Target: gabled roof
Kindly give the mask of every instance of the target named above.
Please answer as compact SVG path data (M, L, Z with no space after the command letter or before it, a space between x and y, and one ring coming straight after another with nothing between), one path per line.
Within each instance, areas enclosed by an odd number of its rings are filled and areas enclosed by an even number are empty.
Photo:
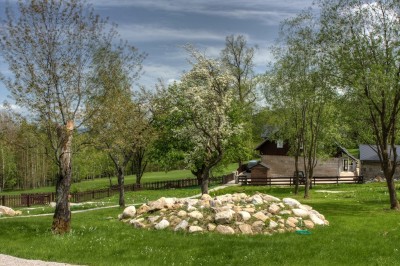
M360 160L363 161L380 161L378 154L378 150L376 145L360 144L359 146L360 156ZM397 161L400 161L400 145L395 145L398 156ZM388 150L391 150L390 146L388 146ZM393 158L393 153L391 153L391 158Z
M350 153L347 149L338 144L337 144L340 151L342 151L344 153L353 160L356 161L358 160L356 157L351 154Z
M266 164L263 162L258 162L257 164L250 167L249 169L251 169L256 166L259 165L260 165L268 169L270 169L270 167Z

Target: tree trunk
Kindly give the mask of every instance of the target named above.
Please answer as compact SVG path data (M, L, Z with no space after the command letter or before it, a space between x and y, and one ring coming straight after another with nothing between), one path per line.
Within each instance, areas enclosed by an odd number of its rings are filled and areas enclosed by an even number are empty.
M389 192L391 209L396 210L400 210L400 207L399 202L397 198L396 187L394 181L393 176L389 178L386 178L388 189Z
M125 207L124 189L124 167L118 167L117 172L118 176L118 180L119 196L119 206L121 207Z
M298 165L299 157L297 154L295 157L295 175L294 177L295 181L294 179L295 186L294 191L295 195L297 195L299 191L299 169Z
M198 185L201 186L203 182L203 177L205 169L205 165L204 164L200 167L202 168L198 168L195 170L191 170L192 174L196 176Z
M209 175L210 169L206 167L203 172L202 176L201 189L201 193L204 194L208 194Z
M72 156L72 142L73 132L74 126L72 121L68 121L67 126L60 126L57 130L57 134L61 144L60 147L60 154L58 159L59 167L59 171L56 184L56 205L55 212L53 217L52 232L56 234L61 234L66 233L70 231L71 217L71 213L69 203L69 198L71 182Z

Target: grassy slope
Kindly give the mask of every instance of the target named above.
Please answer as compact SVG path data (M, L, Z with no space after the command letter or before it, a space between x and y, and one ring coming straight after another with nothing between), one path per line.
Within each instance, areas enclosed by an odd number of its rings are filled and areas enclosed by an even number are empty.
M0 246L0 253L29 258L92 265L305 265L398 265L400 258L399 244L400 240L400 213L386 210L389 205L385 185L380 184L330 186L316 187L311 191L312 199L305 200L298 196L292 195L289 188L247 187L230 188L217 193L245 192L251 194L257 191L281 197L292 197L312 206L327 217L331 226L312 230L312 235L306 236L289 233L271 236L225 236L217 234L198 234L192 235L167 231L160 232L135 229L118 221L115 217L122 211L118 208L101 210L73 215L73 232L64 236L53 236L50 232L51 217L0 219L0 238L4 244ZM140 194L129 193L129 197L136 202L163 196L184 196L198 193L198 189L187 189L183 190L151 191ZM317 189L346 191L340 194L318 193Z

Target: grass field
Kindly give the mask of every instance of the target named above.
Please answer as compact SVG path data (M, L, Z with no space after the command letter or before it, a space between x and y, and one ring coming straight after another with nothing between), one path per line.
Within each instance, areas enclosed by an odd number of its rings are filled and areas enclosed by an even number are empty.
M330 221L330 226L311 230L312 234L307 236L288 233L270 236L226 236L213 233L195 234L176 233L171 231L151 231L136 229L117 220L117 216L122 210L118 208L113 208L74 214L72 220L73 231L63 236L53 236L50 231L52 216L25 218L0 219L0 253L26 258L91 265L400 265L400 212L388 210L389 204L385 185L380 183L362 185L316 186L311 192L311 198L306 200L292 194L290 188L268 187L232 187L213 193L211 195L239 192L254 193L258 191L280 197L292 197L312 206ZM128 194L129 200L137 203L158 198L162 196L186 196L199 193L199 188L172 190L132 192ZM324 191L342 191L339 193L329 193Z
M195 177L190 170L174 170L166 172L146 172L143 176L141 182L144 183L171 180L190 178L195 178ZM110 184L109 178L99 178L91 180L85 180L71 185L71 192L78 192L108 188ZM33 189L26 190L10 191L4 192L0 192L0 195L17 195L23 193L42 193L55 192L55 186L51 186L49 187L45 187ZM214 173L214 176L219 176L231 173L237 165L235 164L230 164L224 167L223 167ZM125 177L125 185L136 183L136 177L132 175ZM117 185L117 177L111 177L112 185Z

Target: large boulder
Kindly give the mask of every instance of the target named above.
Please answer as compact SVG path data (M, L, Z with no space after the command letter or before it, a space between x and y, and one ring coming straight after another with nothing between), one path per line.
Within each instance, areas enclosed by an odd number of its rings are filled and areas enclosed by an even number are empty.
M195 219L199 220L203 219L203 214L201 212L197 211L193 211L189 213L188 216Z
M225 211L217 212L215 216L215 222L218 224L227 224L231 222L233 218L233 215L231 210L229 210Z
M306 210L294 208L295 209L292 209L293 214L298 217L305 218L309 216L309 212Z
M168 227L171 224L166 220L164 219L155 225L155 229L160 230L162 230Z
M122 215L121 219L126 219L135 217L136 213L136 210L135 206L129 206L125 208L122 214Z
M298 208L301 204L300 202L294 199L290 198L283 198L283 203L293 208Z
M222 234L233 234L235 233L234 229L229 226L222 225L218 225L216 228L216 231Z

